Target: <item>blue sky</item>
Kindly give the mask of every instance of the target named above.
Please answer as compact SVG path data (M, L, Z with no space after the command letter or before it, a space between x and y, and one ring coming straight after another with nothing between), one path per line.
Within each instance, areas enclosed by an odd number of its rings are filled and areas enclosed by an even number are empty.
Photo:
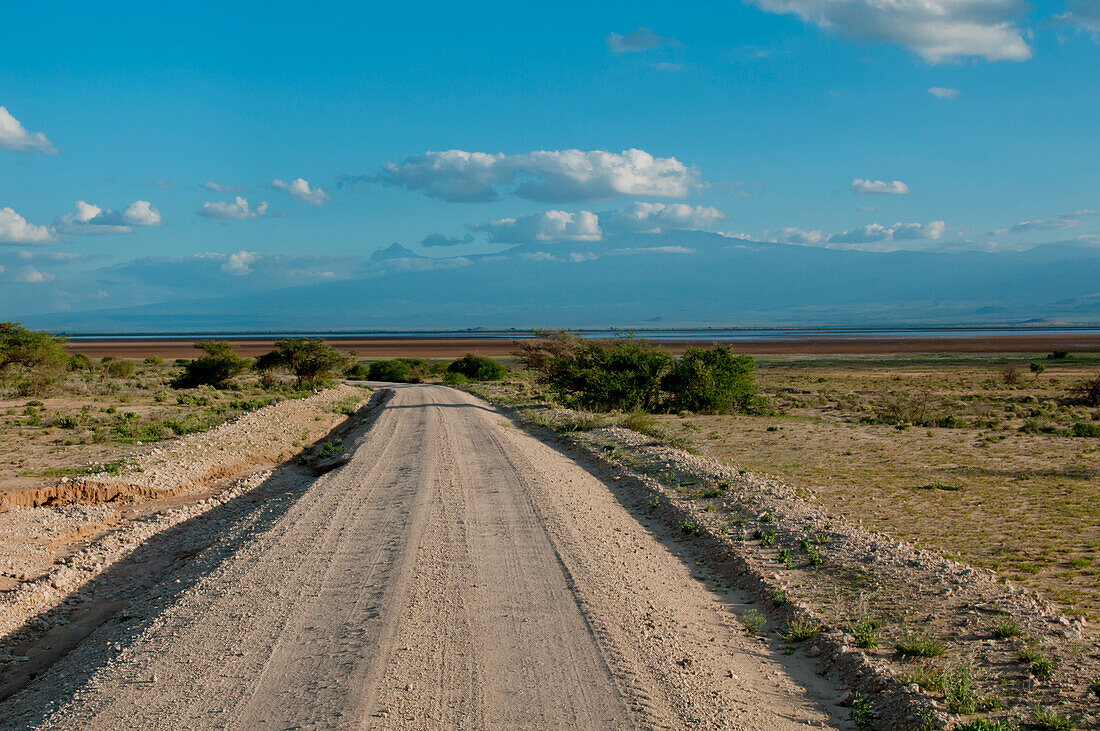
M699 228L755 239L839 248L1014 249L1051 241L1100 242L1100 16L1100 0L1028 3L999 0L756 0L721 4L569 3L234 4L24 3L7 7L0 56L0 232L0 305L6 314L106 307L156 299L139 281L125 284L111 273L135 260L164 260L164 265L213 256L231 273L249 276L257 259L277 256L287 278L341 275L339 266L396 242L433 257L488 252L513 244L595 240L604 236ZM455 246L420 246L433 234Z

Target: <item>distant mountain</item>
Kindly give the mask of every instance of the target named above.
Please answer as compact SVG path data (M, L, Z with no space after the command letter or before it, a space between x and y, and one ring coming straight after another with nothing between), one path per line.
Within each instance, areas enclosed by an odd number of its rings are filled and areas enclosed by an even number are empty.
M988 253L969 251L872 253L744 241L706 232L681 232L658 235L623 235L601 241L518 246L498 254L435 259L421 256L397 244L376 253L349 277L304 285L107 310L50 314L25 318L27 324L72 332L92 331L421 329L640 326L659 321L663 327L698 325L833 325L978 324L1053 320L1070 323L1100 323L1100 248L1080 246L1043 247L1023 252Z

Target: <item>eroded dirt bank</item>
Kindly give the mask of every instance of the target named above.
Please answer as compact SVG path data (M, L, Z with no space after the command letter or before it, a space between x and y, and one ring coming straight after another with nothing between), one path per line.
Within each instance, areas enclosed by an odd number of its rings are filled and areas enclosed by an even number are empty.
M593 474L468 395L437 386L398 387L393 398L377 409L372 426L353 439L349 463L318 478L286 468L144 549L183 555L127 598L125 615L103 625L0 708L6 727L79 728L371 727L384 728L786 728L844 726L838 691L801 663L782 660L765 641L747 637L726 606L744 597L709 590L698 577L718 581L655 524L651 533Z

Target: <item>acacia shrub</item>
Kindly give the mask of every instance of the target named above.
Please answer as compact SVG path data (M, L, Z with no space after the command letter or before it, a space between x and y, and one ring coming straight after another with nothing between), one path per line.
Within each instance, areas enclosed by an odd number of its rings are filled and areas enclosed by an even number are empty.
M690 348L678 359L662 380L662 387L669 395L667 405L673 411L687 410L698 413L724 413L750 410L757 395L754 381L755 363L752 357L745 355L735 355L729 346L716 346L710 349Z
M447 368L447 372L453 374L459 374L470 380L480 381L499 380L503 378L507 372L507 368L500 362L488 357L467 353L463 357L452 362Z
M1 322L0 327L0 376L12 383L22 395L43 395L50 392L68 369L69 357L62 346L66 340L47 331L32 331L14 322Z
M322 338L285 338L276 342L273 350L258 357L253 368L264 374L276 369L283 369L295 376L297 388L318 386L328 381L338 372L342 372L349 365L351 358L339 352Z
M208 385L219 389L228 387L232 379L249 369L249 361L237 355L227 341L199 341L194 344L195 348L206 354L183 364L183 373L171 384L176 388L191 388L203 385Z
M570 353L550 358L545 364L543 378L549 388L567 402L576 404L591 410L656 411L662 404L661 382L672 363L672 355L666 350L632 338L624 338L613 343L599 342L587 342L579 345Z

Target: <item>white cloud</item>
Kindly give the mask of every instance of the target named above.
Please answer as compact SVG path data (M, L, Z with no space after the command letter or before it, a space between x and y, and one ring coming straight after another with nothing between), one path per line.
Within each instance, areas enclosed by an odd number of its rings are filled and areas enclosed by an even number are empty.
M937 87L933 86L928 89L928 93L940 99L954 99L959 97L961 93L960 90L953 88Z
M55 275L40 271L32 267L22 267L16 270L10 280L18 283L43 283L55 279Z
M331 200L331 197L318 187L311 187L307 181L302 178L297 178L289 184L281 180L276 179L271 181L270 185L274 188L284 190L290 194L295 200L306 203L313 206L320 206L325 202Z
M252 210L247 200L237 195L233 203L217 202L210 202L204 203L197 213L201 216L222 220L245 220L263 217L267 211L268 203L263 201Z
M890 182L878 180L862 179L857 178L852 181L851 185L851 189L854 193L861 194L891 194L895 195L906 194L910 192L908 186L901 181L897 180Z
M223 271L236 275L245 275L252 272L251 265L255 263L259 258L256 253L242 250L237 252L230 254L222 266Z
M672 204L636 202L628 208L600 214L600 222L604 229L610 232L662 233L667 230L690 230L707 228L724 219L725 215L715 207L693 206L680 203Z
M29 154L57 154L57 150L42 132L29 133L17 119L12 116L4 106L0 106L0 149L9 150Z
M509 191L520 197L543 202L571 202L594 201L625 195L682 198L699 185L697 171L674 158L656 158L643 150L631 149L616 153L598 150L537 151L518 155L491 154L458 150L431 152L411 157L399 164L386 163L378 175L344 178L349 182L380 182L422 192L426 195L454 202L492 201L499 197L498 187L510 185L518 179L520 185Z
M1028 6L1023 0L750 0L754 4L766 12L794 14L804 21L857 40L900 44L932 64L970 57L979 57L989 61L1022 61L1031 58L1031 50L1017 21L1026 13Z
M43 244L52 242L54 238L47 226L35 225L30 223L10 207L0 208L0 243L15 244Z
M924 240L938 240L946 230L945 221L933 221L927 224L915 223L898 223L888 226L872 224L829 236L827 242L831 248L861 248L861 245L888 242Z
M675 245L667 246L615 248L611 253L621 255L657 253L683 255L688 255L696 253L695 249L687 247Z
M886 251L904 248L912 248L896 242L930 241L940 240L946 229L945 221L933 221L925 224L917 223L897 223L887 226L875 223L839 233L827 234L820 230L804 230L790 227L781 229L775 234L767 233L765 239L777 243L814 246L838 249L857 249L871 251Z
M571 262L578 263L589 261L593 261L598 258L596 254L592 252L572 252L568 255Z
M670 46L677 47L682 45L677 39L662 37L646 27L640 27L635 30L624 35L612 33L604 39L609 50L614 53L634 52L653 49L664 46Z
M1011 226L994 230L987 232L987 235L998 236L1009 234L1022 234L1046 231L1061 230L1078 227L1082 224L1082 220L1088 218L1100 215L1097 211L1085 210L1081 210L1062 214L1052 219L1039 219L1022 221Z
M485 223L475 223L470 226L471 230L488 232L491 243L509 244L536 243L547 243L575 241L593 242L601 240L602 234L596 213L581 211L574 213L558 210L551 210L542 213L498 220Z
M785 227L778 232L771 240L777 243L805 245L819 245L825 241L827 237L821 230L803 230L791 227Z
M684 65L680 63L666 62L658 62L650 65L651 68L662 71L673 72L683 70Z
M61 217L55 223L56 230L64 234L87 235L125 234L133 232L133 226L161 226L163 222L160 212L147 201L136 201L122 211L106 210L84 201L76 201L74 212Z
M1068 0L1066 13L1054 16L1054 21L1075 27L1091 35L1094 40L1100 41L1100 0Z
M209 191L224 194L231 194L236 195L244 192L244 186L235 186L223 184L212 181L207 181L201 186Z

